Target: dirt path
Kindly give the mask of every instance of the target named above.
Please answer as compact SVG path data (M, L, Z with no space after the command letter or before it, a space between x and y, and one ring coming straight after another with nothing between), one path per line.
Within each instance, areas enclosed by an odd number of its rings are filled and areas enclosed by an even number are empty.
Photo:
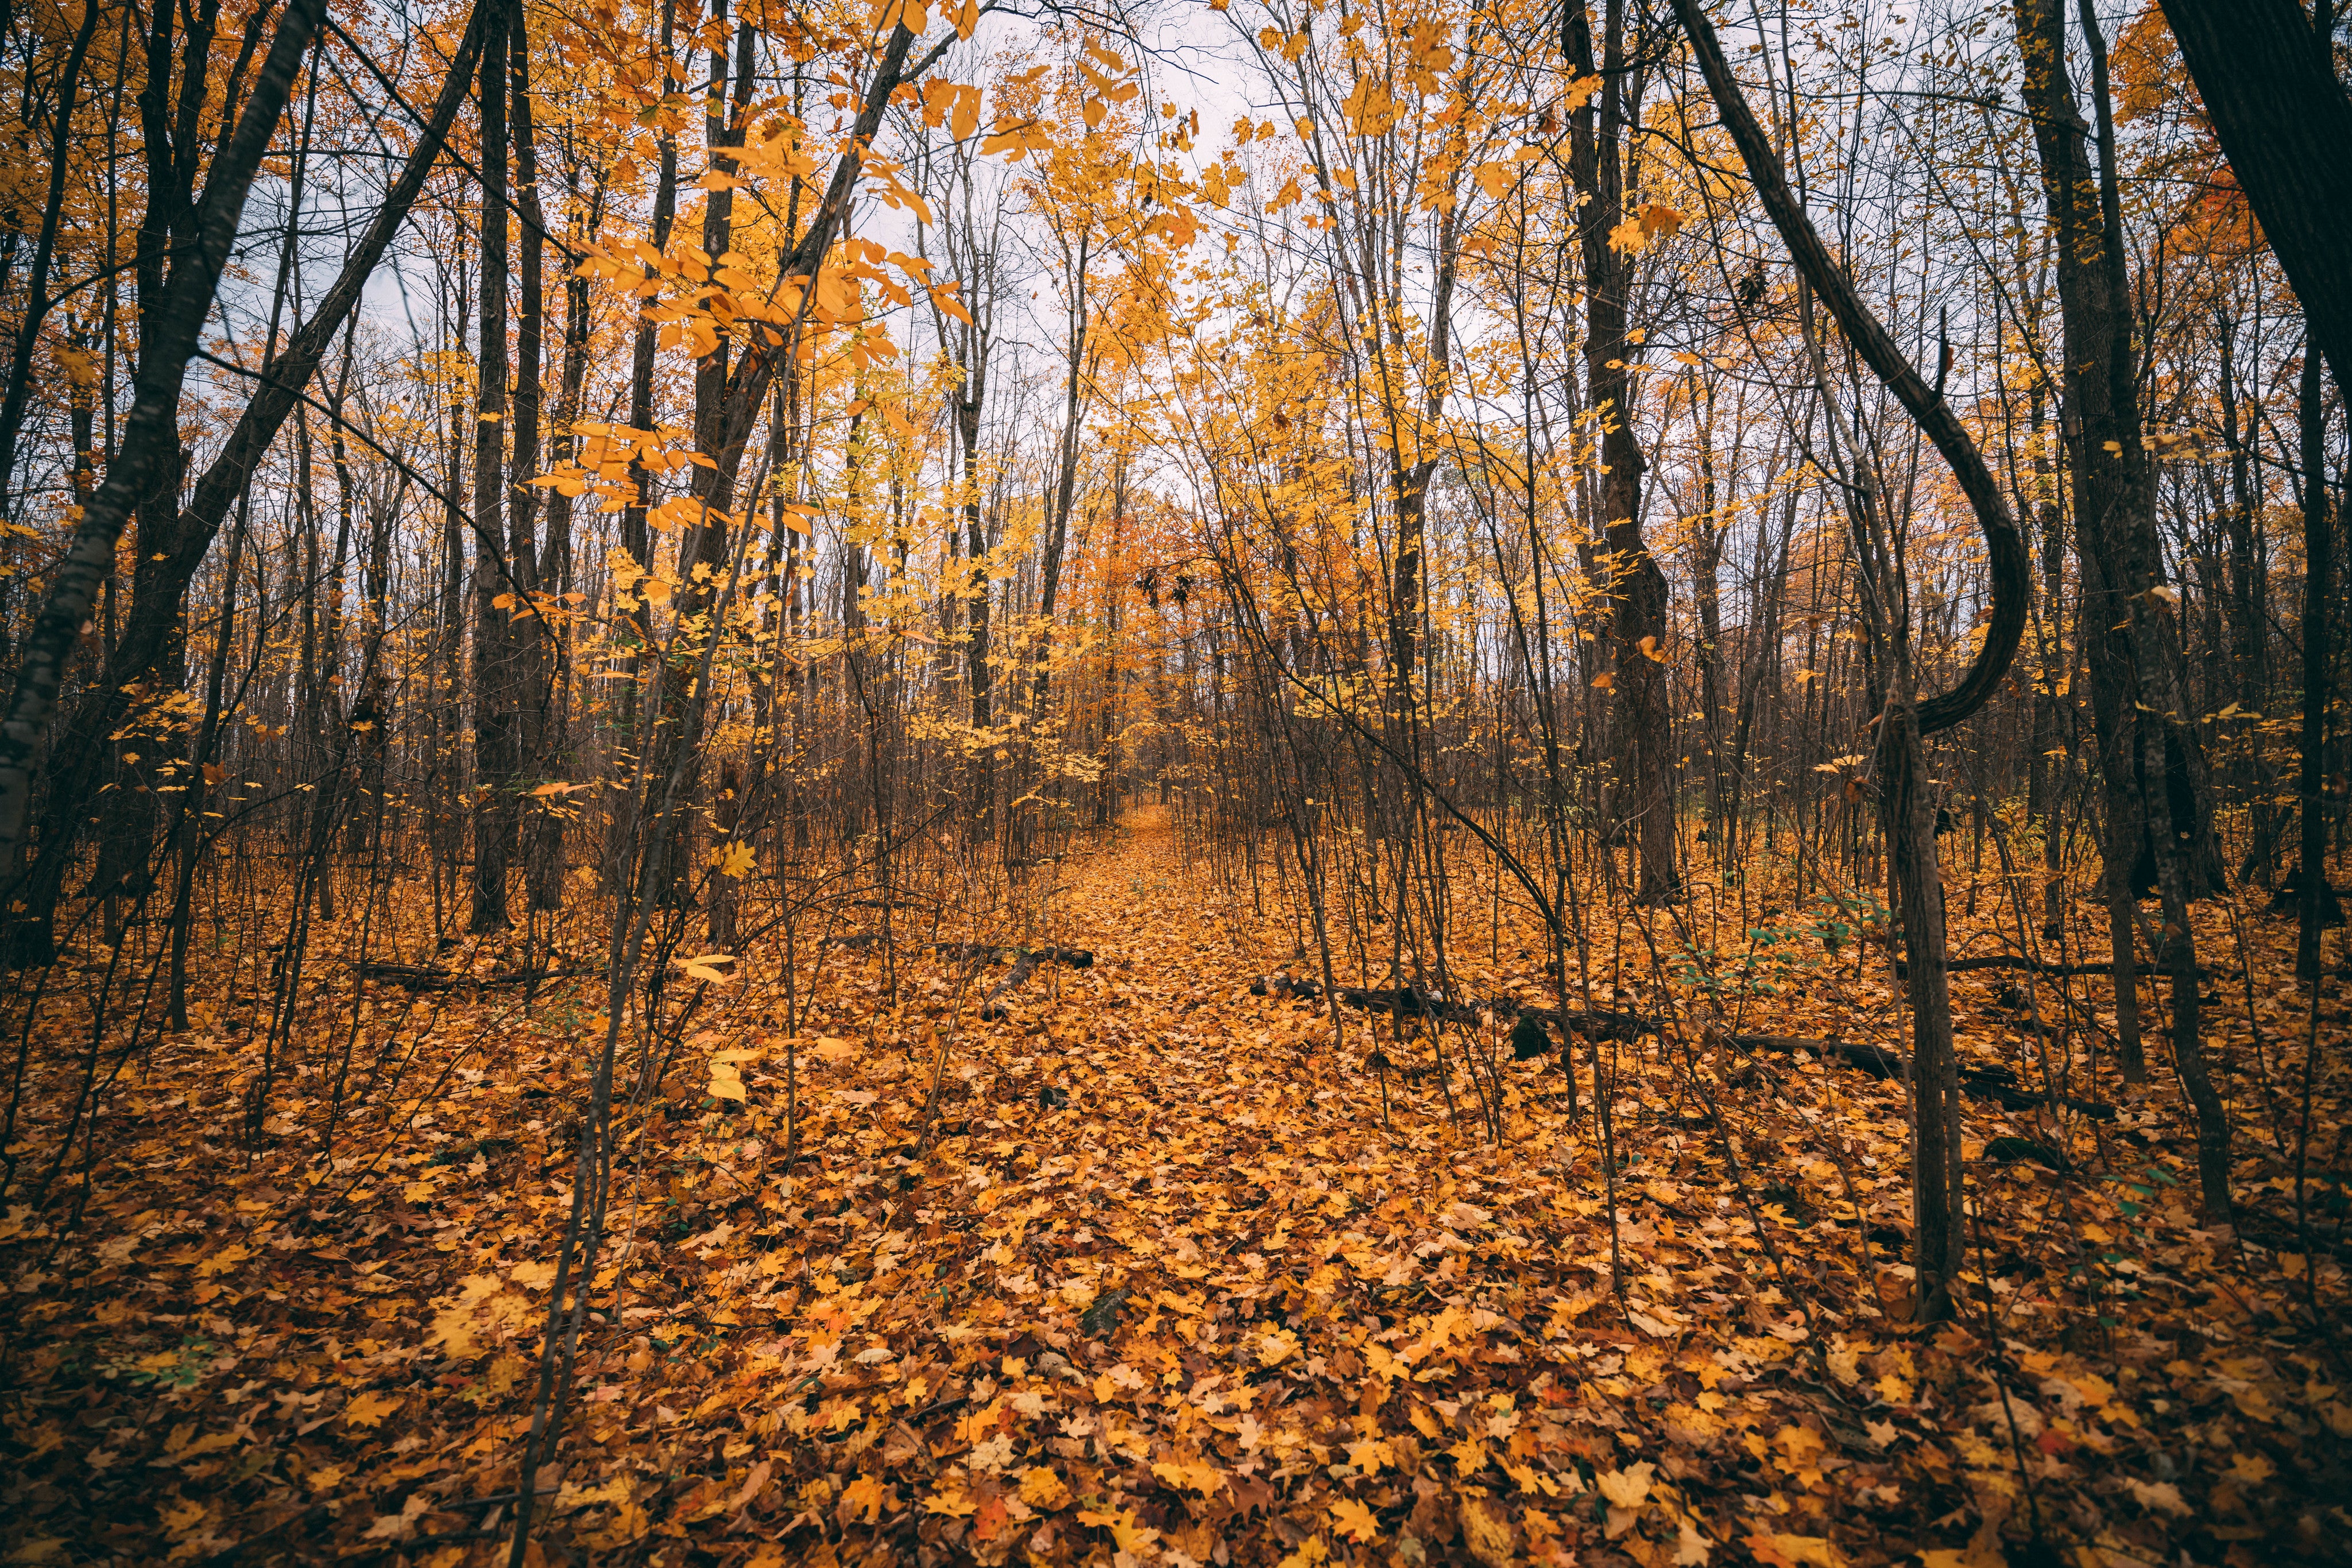
M1615 1461L1610 1443L1556 1420L1572 1396L1552 1364L1602 1354L1612 1371L1631 1333L1564 1333L1599 1298L1592 1201L1566 1191L1530 1064L1508 1151L1454 1139L1438 1106L1392 1082L1393 1134L1382 1133L1378 1082L1341 1065L1312 1006L1247 994L1263 952L1210 922L1165 827L1147 821L1119 850L1076 863L1050 925L1055 943L1094 950L1092 968L1040 967L1001 1023L964 1023L953 1041L937 1143L918 1157L906 1139L921 1098L921 1051L817 1061L809 1144L824 1166L762 1205L773 1250L744 1262L740 1236L706 1251L735 1294L713 1317L717 1380L697 1407L740 1410L743 1437L717 1438L730 1466L708 1502L753 1500L744 1521L783 1530L773 1562L812 1560L820 1528L845 1561L851 1546L1063 1563L1116 1552L1123 1562L1316 1562L1377 1537L1409 1554L1457 1540L1484 1562L1547 1548L1575 1531L1582 1453Z
M1861 1342L1793 1307L1784 1269L1810 1270L1815 1298L1868 1301L1861 1228L1901 1202L1900 1163L1845 1176L1818 1157L1819 1127L1864 1113L1899 1128L1901 1087L1791 1074L1778 1086L1805 1108L1774 1133L1745 1121L1744 1169L1772 1207L1736 1207L1706 1135L1688 1131L1674 1072L1627 1048L1618 1124L1631 1141L1612 1237L1591 1153L1567 1120L1555 1064L1499 1059L1506 1141L1486 1142L1460 1059L1492 1026L1452 1027L1454 1107L1431 1078L1369 1072L1361 1016L1335 1051L1315 1004L1248 993L1286 945L1281 928L1225 922L1214 891L1186 874L1167 826L1146 816L1115 848L1066 862L1034 941L1094 951L1090 967L1043 964L993 1019L979 1005L1005 967L905 944L894 1005L874 946L828 948L806 1033L774 1033L782 971L716 987L659 1102L631 1105L621 1126L611 1223L569 1401L561 1490L541 1521L536 1563L558 1563L1197 1564L1556 1561L1564 1550L1622 1552L1646 1564L1699 1560L1684 1531L1723 1544L1749 1496L1817 1511L1895 1475L1878 1446L1818 1415L1800 1348L1826 1334L1854 1379ZM586 1083L579 1028L509 995L386 993L408 1028L397 1118L351 1130L325 1204L296 1136L253 1162L227 1136L233 1087L186 1078L170 1055L134 1087L159 1117L97 1176L105 1199L67 1253L14 1285L30 1324L10 1428L39 1460L39 1541L168 1537L195 1558L280 1531L296 1552L405 1551L409 1563L486 1565L528 1425L555 1245L569 1212L567 1115ZM1853 1229L1794 1228L1858 1197ZM236 1196L208 1209L172 1207L184 1186ZM1898 1346L1885 1387L1930 1375ZM943 1045L942 1094L926 1142L922 1112ZM798 1106L801 1160L786 1175L787 1104ZM82 1367L112 1368L97 1404ZM1976 1375L1964 1344L1948 1383Z

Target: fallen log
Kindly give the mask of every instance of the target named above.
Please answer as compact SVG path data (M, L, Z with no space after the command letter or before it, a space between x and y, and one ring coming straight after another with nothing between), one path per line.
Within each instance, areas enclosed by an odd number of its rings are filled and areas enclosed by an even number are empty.
M578 967L536 970L503 971L483 976L442 967L367 959L352 966L361 978L390 981L413 991L454 989L529 984L553 979L604 975L602 967Z
M1017 963L1025 956L1034 963L1057 963L1078 968L1091 967L1096 958L1092 951L1048 946L1031 948L1011 945L949 942L934 942L929 946L932 951L982 963L999 961Z
M1449 1021L1473 1022L1488 1014L1516 1020L1512 1037L1515 1056L1522 1061L1550 1049L1549 1044L1534 1044L1547 1029L1577 1034L1586 1039L1630 1040L1658 1032L1660 1020L1631 1013L1554 1009L1525 1005L1507 996L1458 1002L1417 987L1368 988L1341 986L1332 993L1342 1004L1370 1011L1384 1011L1403 1016L1427 1016ZM1325 991L1318 983L1279 974L1256 977L1251 988L1251 995L1320 999Z
M1497 998L1481 1005L1501 1016L1514 1016L1518 1023L1514 1031L1516 1040L1521 1027L1531 1025L1574 1033L1589 1040L1613 1040L1630 1042L1645 1035L1659 1034L1661 1019L1631 1013L1572 1009L1566 1010L1524 1006L1507 998Z
M1768 1051L1783 1054L1809 1053L1822 1061L1835 1062L1882 1080L1903 1079L1907 1073L1910 1062L1902 1053L1869 1043L1761 1034L1740 1034L1728 1037L1735 1047L1750 1052ZM2015 1071L2004 1066L1962 1066L1958 1072L1962 1092L1975 1098L1995 1101L2010 1111L2045 1106L2070 1108L2100 1121L2115 1120L2117 1108L2107 1103L2028 1090Z
M1026 982L1040 963L1057 963L1075 968L1091 968L1096 956L1091 951L1048 946L1033 948L1008 946L965 943L932 943L931 950L963 957L976 965L1008 959L1013 967L982 1000L979 1017L993 1021L1008 1015L1000 999Z
M1730 1037L1733 1044L1740 1050L1790 1054L1808 1051L1822 1061L1833 1061L1882 1080L1901 1079L1907 1071L1908 1062L1900 1053L1867 1043L1764 1034L1739 1034Z
M1948 960L1945 967L1948 973L1984 970L2013 970L2054 977L2107 977L2113 972L2111 963L2054 964L2011 956L2000 955ZM2167 973L2155 965L2137 966L2137 972L2144 977ZM1908 978L1906 961L1897 959L1895 967L1898 978ZM2214 972L2200 966L2197 973L2200 979L2210 978Z

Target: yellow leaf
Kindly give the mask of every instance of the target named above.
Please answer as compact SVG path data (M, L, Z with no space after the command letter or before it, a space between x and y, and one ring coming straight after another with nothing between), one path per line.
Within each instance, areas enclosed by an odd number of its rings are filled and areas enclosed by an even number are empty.
M1159 1462L1152 1466L1153 1475L1174 1489L1196 1490L1205 1496L1213 1495L1223 1486L1223 1477L1214 1469L1204 1464L1191 1464Z
M1476 1499L1465 1502L1461 1513L1465 1540L1474 1558L1492 1568L1501 1568L1514 1560L1509 1518L1503 1507L1491 1500Z
M1647 1462L1641 1462L1621 1470L1603 1471L1596 1476L1596 1482L1604 1498L1616 1506L1630 1509L1640 1507L1647 1498L1654 1468Z
M873 1475L860 1475L845 1489L839 1505L843 1521L859 1520L869 1525L877 1520L886 1501L887 1492L883 1483Z
M1020 1488L1021 1500L1035 1508L1047 1511L1058 1511L1070 1503L1071 1495L1066 1483L1056 1471L1049 1467L1040 1466L1028 1469L1024 1474Z
M359 1427L373 1428L380 1427L385 1417L400 1409L404 1401L401 1396L367 1392L355 1397L344 1407L343 1416L349 1425Z
M1328 1549L1320 1535L1310 1535L1304 1540L1296 1550L1280 1560L1277 1568L1312 1568L1329 1560Z
M713 865L719 874L733 879L740 879L750 873L756 862L756 853L751 845L740 841L727 846L713 858Z
M1115 1544L1121 1552L1132 1552L1140 1546L1147 1546L1158 1538L1159 1531L1154 1528L1139 1525L1131 1510L1112 1511L1083 1511L1076 1516L1080 1523L1094 1528L1106 1528L1111 1531Z
M1377 1521L1364 1502L1353 1498L1343 1498L1331 1505L1328 1511L1335 1529L1359 1542L1375 1540L1380 1535Z
M1748 1536L1746 1542L1760 1561L1783 1568L1844 1568L1846 1561L1832 1542L1825 1538L1772 1533L1758 1533Z
M226 1273L251 1256L251 1249L241 1243L220 1249L197 1264L196 1272L199 1276L216 1276Z

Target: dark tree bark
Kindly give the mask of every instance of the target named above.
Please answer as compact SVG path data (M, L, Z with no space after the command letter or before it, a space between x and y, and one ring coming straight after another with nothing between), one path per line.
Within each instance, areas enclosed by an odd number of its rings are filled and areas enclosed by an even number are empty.
M624 770L635 768L642 741L640 731L641 680L653 639L651 610L646 595L638 593L629 610L631 646L612 722L612 743ZM619 529L621 548L641 573L650 572L653 565L648 515L653 503L653 476L639 453L632 455L630 465L631 499L623 510ZM658 134L658 152L648 240L654 250L667 252L675 221L678 152L675 134L665 128ZM656 332L651 315L641 312L633 348L629 425L643 433L654 427L654 380ZM637 829L631 810L614 810L610 817L604 868L607 891L621 892L629 858L626 846ZM670 71L675 51L676 0L664 0L655 68L657 72Z
M234 506L352 315L367 282L420 193L466 96L481 38L478 5L415 150L328 291L271 362L213 464L192 487L185 507L175 508L182 456L173 413L169 450L154 456L152 477L138 501L142 549L133 575L131 611L97 680L87 689L43 761L44 803L37 841L38 856L14 894L26 910L12 932L11 947L21 960L38 962L50 956L54 910L72 854L73 841L107 753L108 737L120 727L136 687L154 679L162 664L179 660L178 629L188 587Z
M1983 706L2007 674L2022 632L2031 593L2027 552L2006 501L1969 434L1939 394L1923 381L1832 258L1788 183L1782 167L1748 106L1698 0L1674 0L1704 77L1757 192L1793 258L1855 352L1896 398L1950 466L1985 538L1990 570L1990 609L1978 656L1950 692L1914 704L1906 660L1898 664L1885 719L1887 768L1882 807L1892 841L1908 948L1906 976L1913 1019L1914 1249L1922 1312L1944 1311L1964 1250L1958 1076L1952 1033L1932 804L1919 787L1920 738L1960 722Z
M2042 575L2041 618L2036 629L2040 668L2034 688L2029 779L2028 819L2036 824L2043 841L2042 936L2047 940L2062 940L2066 897L2059 809L2067 774L2066 699L2062 698L2073 664L2064 633L2064 555L2062 517L2056 489L2055 467L2042 437L2048 403L2042 388L2035 388L2030 424L2035 437L2033 518ZM2137 1030L2136 1010L2128 1029L2137 1050Z
M578 452L574 423L580 418L588 367L590 312L589 280L573 272L564 284L565 319L559 398L550 444L550 466L560 469L571 464ZM532 771L542 779L559 779L572 772L571 739L565 728L572 643L568 612L543 630L545 666L543 707ZM530 908L545 911L560 907L564 870L564 813L543 808L530 818L527 855ZM548 492L536 578L543 593L559 596L572 591L572 497L559 488ZM600 225L603 192L600 184L589 198L583 228L592 239ZM535 187L526 213L544 229ZM578 167L573 162L569 170L576 196Z
M2326 410L2317 355L2306 350L2299 399L2299 437L2306 567L2305 595L2302 619L2303 692L2298 789L2300 826L2300 900L2296 964L2299 977L2316 988L2322 974L2321 937L2331 899L2326 876L2323 784L2329 657L2327 604L2334 526L2326 488Z
M560 888L562 815L535 808L527 791L549 777L558 740L554 680L558 634L546 616L546 595L562 591L560 553L551 537L561 526L568 536L568 499L551 493L545 505L551 541L544 554L537 541L542 491L531 483L540 471L545 317L544 255L548 235L540 191L539 156L530 96L530 36L526 12L519 0L509 0L509 86L515 178L513 195L520 243L512 440L507 461L508 558L517 596L528 596L528 605L518 604L509 628L516 640L518 738L515 850L523 859L530 909L551 909ZM568 320L561 421L576 418L570 337L573 327Z
M2220 873L2210 830L2210 810L2167 639L2171 634L2155 523L2153 468L2141 437L2131 316L2107 99L2104 44L2085 11L2102 141L2102 167L2095 172L2086 150L2086 130L2065 71L2066 18L2061 0L2020 0L2014 14L2054 245L2063 346L2066 435L2084 580L2084 632L2107 810L2106 883L2118 1001L2131 986L2137 862L2148 856L2162 901L2161 960L2171 973L2175 1061L2198 1116L2201 1192L2208 1218L2223 1223L2229 1217L2227 1117L2203 1061L2194 941L2187 906ZM2126 1077L2145 1069L2126 1059Z
M508 290L509 287L508 133L509 32L513 8L500 0L488 0L478 84L480 214L476 409L473 436L473 525L476 549L473 673L475 776L473 882L469 928L478 934L508 925L507 877L516 847L518 809L515 787L520 760L518 613L524 610L509 583L517 559L507 547Z
M1668 584L1642 534L1640 508L1645 458L1633 424L1633 381L1626 366L1632 261L1610 245L1610 233L1622 217L1625 195L1624 143L1639 117L1638 74L1628 73L1623 0L1606 0L1601 55L1596 58L1585 0L1570 0L1563 25L1562 47L1578 76L1604 75L1604 86L1570 118L1570 171L1576 188L1586 196L1576 218L1586 282L1587 329L1584 353L1589 400L1601 428L1600 501L1606 580L1612 600L1621 810L1638 848L1637 901L1660 902L1677 894L1672 717L1665 677Z
M2231 168L2307 315L2310 329L2341 390L2352 374L2352 101L2335 75L2330 49L2295 0L2162 0L2162 7Z
M22 650L16 686L0 726L0 872L13 894L29 810L34 760L47 735L71 653L94 610L100 586L113 570L118 541L131 515L180 457L179 403L188 362L194 355L243 214L247 193L289 101L297 75L324 13L324 0L291 0L234 131L215 157L191 248L173 269L167 291L158 290L156 308L142 315L142 361L116 459L85 510Z

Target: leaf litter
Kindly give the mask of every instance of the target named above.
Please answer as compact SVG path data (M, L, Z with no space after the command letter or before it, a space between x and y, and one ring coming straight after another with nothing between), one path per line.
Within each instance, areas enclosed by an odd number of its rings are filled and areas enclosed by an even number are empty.
M2189 1124L2169 1086L2126 1099L2111 1124L2053 1107L1969 1106L1976 1262L1954 1322L1911 1323L1904 1087L1806 1051L1768 1057L1690 1020L1689 973L1633 961L1648 946L1629 915L1610 971L1620 999L1669 1018L1659 1037L1577 1046L1580 1099L1554 1057L1513 1060L1508 1016L1445 1024L1444 1071L1414 1019L1326 1007L1253 982L1290 940L1189 873L1164 828L1068 865L1051 935L1094 956L1088 967L1051 964L974 1018L968 957L901 950L894 1009L873 944L829 949L814 1015L785 1037L755 959L727 964L653 1095L622 1120L610 1228L529 1562L1165 1563L1480 1563L2088 1564L2336 1560L2345 1553L2340 1140L2294 1177L2292 1133L2248 1138L2240 1231L2201 1230L2184 1189ZM576 1136L586 1019L564 1000L380 986L367 1001L387 1040L375 1096L322 1170L302 1102L283 1105L257 1153L240 1146L217 1037L184 1038L124 1072L93 1142L84 1207L7 1214L7 1562L504 1561ZM1827 1039L1893 1040L1895 984L1855 954L1774 1000L1775 1019ZM2301 1022L2290 990L2231 1052L2242 1125L2299 1113ZM2036 1048L1991 976L1955 976L1965 1052L2016 1065ZM2312 1035L2316 1124L2342 1125L2341 1004ZM1611 1073L1615 1224L1589 1103L1594 1051ZM1498 1102L1503 1141L1482 1139L1467 1101ZM1488 991L1547 999L1506 960ZM2292 969L2257 929L2256 963Z

